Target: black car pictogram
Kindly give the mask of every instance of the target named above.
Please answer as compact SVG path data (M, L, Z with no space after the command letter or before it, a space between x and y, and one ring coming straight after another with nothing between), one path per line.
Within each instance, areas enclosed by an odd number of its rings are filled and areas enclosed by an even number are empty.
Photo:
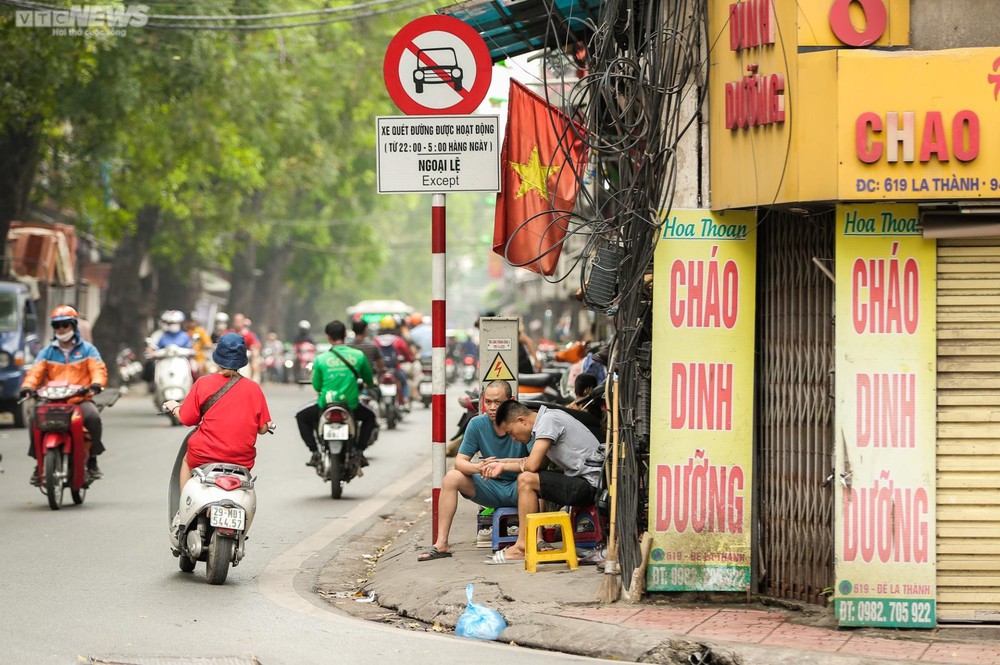
M417 56L417 67L413 73L416 94L422 93L425 84L436 84L441 83L450 84L457 92L462 89L463 70L458 65L456 51L450 47L419 49Z

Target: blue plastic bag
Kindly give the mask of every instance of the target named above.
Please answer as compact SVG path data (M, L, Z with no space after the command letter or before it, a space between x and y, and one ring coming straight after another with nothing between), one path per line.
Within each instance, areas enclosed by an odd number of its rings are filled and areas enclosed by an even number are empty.
M473 586L470 582L466 587L467 607L456 623L455 634L462 637L486 640L496 640L507 626L506 622L497 610L473 603Z

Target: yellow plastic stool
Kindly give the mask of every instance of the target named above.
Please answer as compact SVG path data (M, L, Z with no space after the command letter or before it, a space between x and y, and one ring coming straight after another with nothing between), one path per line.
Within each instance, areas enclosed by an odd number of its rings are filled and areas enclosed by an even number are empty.
M526 515L526 524L520 528L526 529L525 562L525 570L529 572L536 572L538 563L554 561L565 561L571 570L578 569L578 563L573 532L569 514L561 511L556 512L534 513ZM539 552L537 546L537 529L543 526L560 526L562 535L562 549L552 550Z

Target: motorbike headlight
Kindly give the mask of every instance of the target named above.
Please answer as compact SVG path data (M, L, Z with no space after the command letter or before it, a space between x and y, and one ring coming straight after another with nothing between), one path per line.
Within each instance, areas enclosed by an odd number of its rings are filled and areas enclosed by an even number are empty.
M12 364L12 357L9 353L5 352L0 352L0 369L5 369L9 368Z

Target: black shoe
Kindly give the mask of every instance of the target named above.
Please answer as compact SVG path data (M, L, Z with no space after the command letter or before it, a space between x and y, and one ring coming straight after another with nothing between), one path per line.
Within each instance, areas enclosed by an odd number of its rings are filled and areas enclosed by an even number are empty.
M88 461L87 465L87 469L90 475L90 478L93 480L99 479L103 477L103 472L98 466L96 457L91 457Z
M370 464L369 460L366 457L363 452L359 451L358 453L359 463L359 468L363 468L369 466Z
M319 464L321 460L321 454L317 451L313 451L310 460L306 462L306 466L315 467Z
M29 480L30 484L37 487L41 485L37 466L37 464L33 470L33 471Z

